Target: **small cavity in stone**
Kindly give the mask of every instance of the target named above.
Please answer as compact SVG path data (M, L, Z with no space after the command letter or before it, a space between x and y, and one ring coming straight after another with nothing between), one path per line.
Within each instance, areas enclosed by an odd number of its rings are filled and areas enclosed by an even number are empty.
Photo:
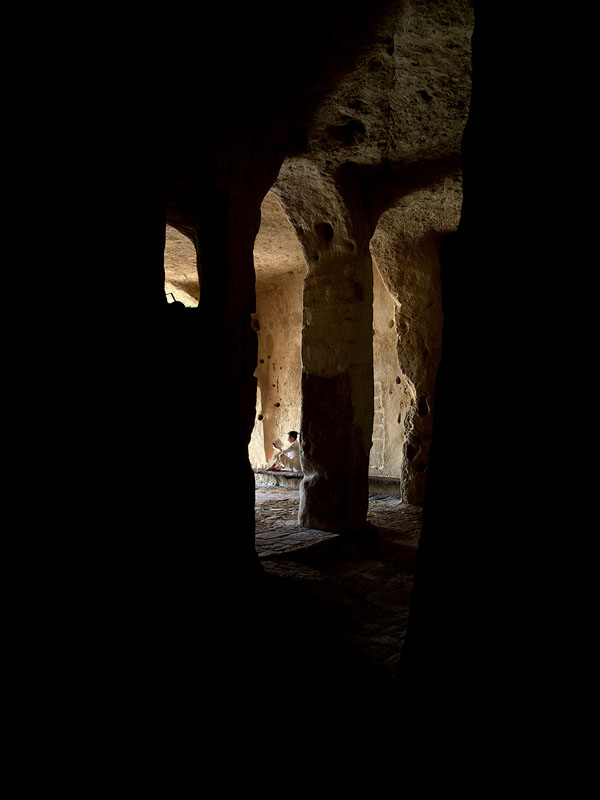
M321 222L323 223L319 223L315 226L315 230L318 235L320 239L326 242L330 242L334 236L334 230L331 224L326 222Z

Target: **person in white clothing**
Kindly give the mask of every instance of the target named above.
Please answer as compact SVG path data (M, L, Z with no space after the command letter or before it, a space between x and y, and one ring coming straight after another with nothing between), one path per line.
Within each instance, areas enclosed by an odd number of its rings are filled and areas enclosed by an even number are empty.
M275 471L287 469L299 472L301 471L298 435L298 431L290 431L288 434L288 442L291 444L284 450L280 443L272 442L275 449L279 451L271 461L267 467L268 470L275 470Z

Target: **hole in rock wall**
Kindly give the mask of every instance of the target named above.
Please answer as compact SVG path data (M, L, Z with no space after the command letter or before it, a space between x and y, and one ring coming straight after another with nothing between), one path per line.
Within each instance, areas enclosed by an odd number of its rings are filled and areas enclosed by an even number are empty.
M320 241L324 244L330 243L334 236L334 230L331 224L327 222L318 223L315 227L315 230Z

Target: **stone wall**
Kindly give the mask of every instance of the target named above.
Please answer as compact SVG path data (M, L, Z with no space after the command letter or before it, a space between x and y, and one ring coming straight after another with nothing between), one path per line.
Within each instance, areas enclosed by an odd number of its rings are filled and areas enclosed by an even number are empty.
M404 420L413 402L411 388L402 372L398 358L398 334L396 328L397 303L386 287L375 264L373 271L374 297L373 352L374 368L374 403L373 444L370 455L369 472L374 475L400 477L401 473L405 433Z

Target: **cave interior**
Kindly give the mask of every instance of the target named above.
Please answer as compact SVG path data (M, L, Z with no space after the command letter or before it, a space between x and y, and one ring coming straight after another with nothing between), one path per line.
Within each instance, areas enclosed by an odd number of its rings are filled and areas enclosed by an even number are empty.
M111 316L104 313L92 321L107 352L95 391L94 458L102 499L84 518L105 532L94 553L109 579L99 612L103 659L120 664L115 682L140 708L149 690L163 710L172 702L238 707L258 702L254 688L279 646L260 616L272 599L255 546L255 470L269 460L271 437L299 430L303 478L299 490L299 524L354 540L366 534L370 475L396 479L404 502L424 509L408 631L394 689L352 685L355 676L336 670L337 699L377 692L382 706L415 721L461 713L506 713L526 687L531 704L544 705L534 675L556 656L549 618L540 612L542 562L548 551L529 546L537 534L548 536L559 527L560 512L547 501L557 472L550 437L556 411L540 398L540 385L557 376L558 333L552 319L560 288L549 277L562 244L546 176L549 152L534 137L547 124L542 86L534 104L528 86L538 73L524 58L528 30L503 3L462 0L334 0L326 4L307 1L301 10L241 7L232 22L227 8L172 21L137 39L129 106L121 124L129 129L110 218L120 296L132 299ZM309 684L312 697L331 703L331 682Z

